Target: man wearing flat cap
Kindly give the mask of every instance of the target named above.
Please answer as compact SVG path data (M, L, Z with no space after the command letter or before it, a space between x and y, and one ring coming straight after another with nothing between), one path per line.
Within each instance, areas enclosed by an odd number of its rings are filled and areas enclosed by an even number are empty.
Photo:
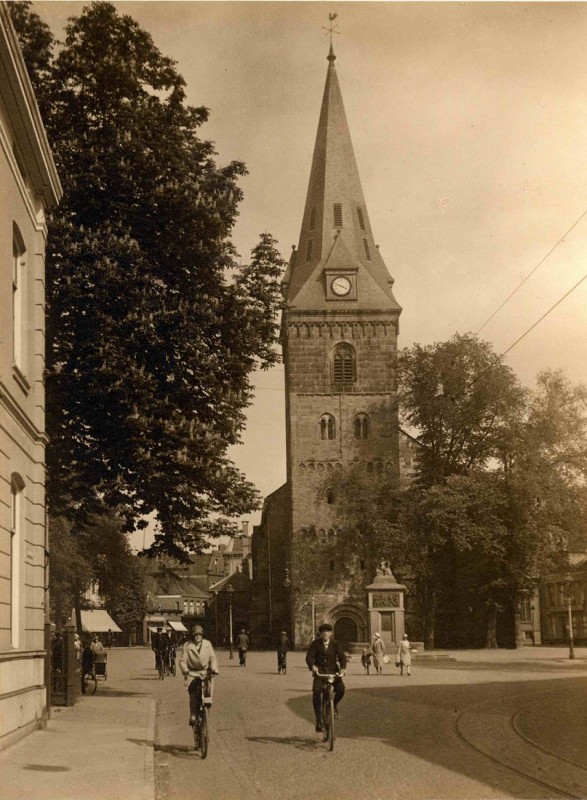
M338 706L345 693L345 687L341 677L346 667L347 660L341 645L333 639L333 629L331 624L324 623L319 626L320 638L314 640L307 651L306 660L308 667L314 675L312 697L313 704L316 720L316 731L320 733L323 729L321 714L321 691L324 685L324 681L318 677L318 673L325 674L338 674L334 682L334 703L335 719L339 716Z

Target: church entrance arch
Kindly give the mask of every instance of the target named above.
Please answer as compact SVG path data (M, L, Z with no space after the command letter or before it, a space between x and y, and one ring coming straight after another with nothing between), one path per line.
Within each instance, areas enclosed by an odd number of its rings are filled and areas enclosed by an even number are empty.
M351 643L364 642L367 636L367 618L364 608L350 604L342 604L333 608L328 615L328 619L333 625L333 635L336 640L340 642L345 650L348 650Z
M358 629L355 620L349 617L339 617L334 624L334 639L342 645L345 650L348 650L349 643L358 641Z

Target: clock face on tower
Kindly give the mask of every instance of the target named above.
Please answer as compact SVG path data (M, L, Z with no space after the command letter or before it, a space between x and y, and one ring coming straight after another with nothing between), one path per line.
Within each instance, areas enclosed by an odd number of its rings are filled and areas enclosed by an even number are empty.
M348 278L343 276L339 276L334 278L331 282L331 289L334 294L340 297L348 295L351 289L351 282Z

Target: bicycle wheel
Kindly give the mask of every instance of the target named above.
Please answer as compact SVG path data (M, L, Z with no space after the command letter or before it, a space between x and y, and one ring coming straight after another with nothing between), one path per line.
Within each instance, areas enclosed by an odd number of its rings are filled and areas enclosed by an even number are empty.
M328 739L329 751L332 751L334 747L335 734L334 727L334 703L333 698L331 693L328 699L328 715L329 719L328 732Z
M200 729L198 717L196 717L196 720L192 723L192 727L194 739L194 747L197 751L200 747Z
M164 664L162 658L159 658L157 666L158 671L160 680L163 680L165 675L165 669Z
M328 695L326 691L323 691L321 699L321 712L323 731L323 741L327 741L329 737L330 725L331 720L329 714L329 700Z
M176 664L174 659L171 664L171 674L174 678L176 675Z
M209 740L208 719L208 710L205 706L201 711L200 726L200 734L201 756L203 760L207 757Z

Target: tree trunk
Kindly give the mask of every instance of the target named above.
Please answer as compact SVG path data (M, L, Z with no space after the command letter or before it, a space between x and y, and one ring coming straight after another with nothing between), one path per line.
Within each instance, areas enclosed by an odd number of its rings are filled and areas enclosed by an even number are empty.
M497 606L491 606L488 611L487 618L486 641L486 648L493 648L491 649L498 648L496 631L497 627Z
M81 637L83 629L82 630L81 611L81 594L78 590L74 594L74 601L75 621L77 632Z
M427 591L427 601L425 614L424 631L424 644L425 650L433 650L435 646L435 624L436 602L436 592L434 588Z

